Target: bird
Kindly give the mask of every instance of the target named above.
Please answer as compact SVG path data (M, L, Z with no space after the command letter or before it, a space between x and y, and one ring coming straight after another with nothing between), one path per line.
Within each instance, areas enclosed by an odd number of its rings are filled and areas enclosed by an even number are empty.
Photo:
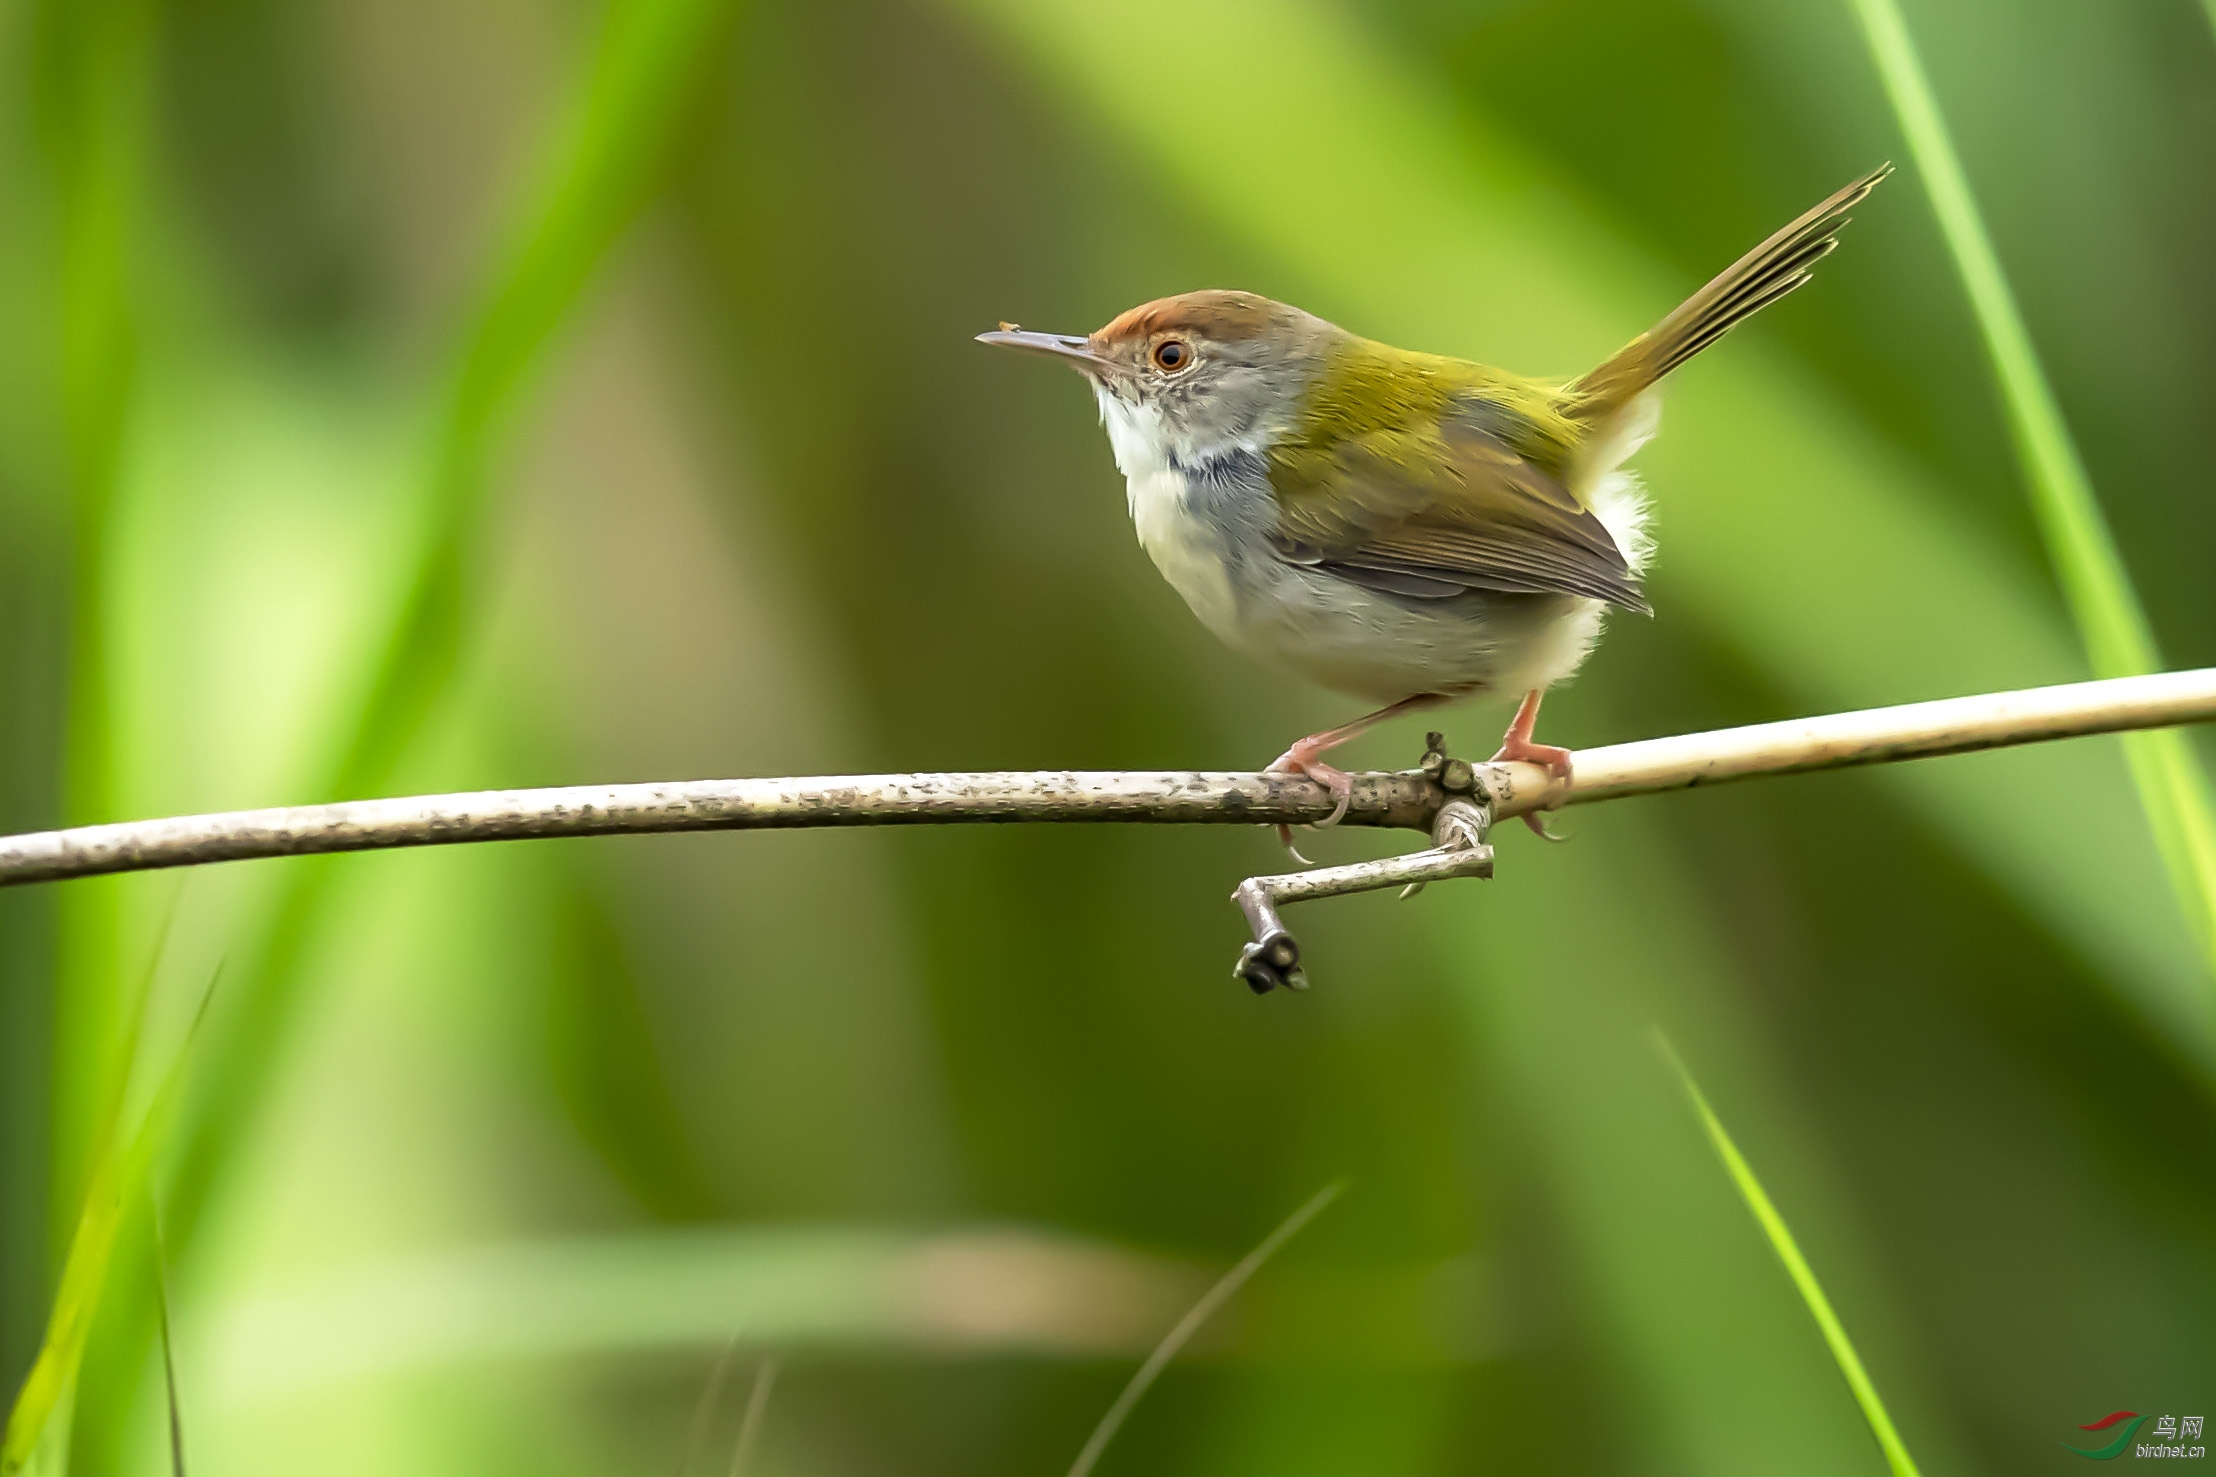
M1642 584L1654 551L1644 491L1625 463L1658 429L1660 381L1746 319L1804 285L1858 204L1892 171L1888 163L1836 192L1755 247L1595 369L1563 382L1367 340L1300 309L1248 291L1205 289L1139 304L1087 336L1032 332L1005 321L978 341L1063 360L1090 380L1141 546L1203 625L1229 645L1271 666L1379 706L1355 720L1299 738L1267 768L1323 784L1336 804L1320 826L1345 817L1353 780L1324 756L1386 719L1487 693L1521 699L1493 762L1536 762L1568 783L1573 753L1534 737L1543 695L1584 663L1611 608L1652 615Z

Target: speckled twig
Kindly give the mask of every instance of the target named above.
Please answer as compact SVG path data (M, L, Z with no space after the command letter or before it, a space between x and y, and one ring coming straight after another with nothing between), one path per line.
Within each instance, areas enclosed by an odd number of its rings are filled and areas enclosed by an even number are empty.
M1433 847L1404 855L1286 874L1249 877L1232 893L1255 937L1242 951L1233 973L1259 995L1276 988L1306 989L1299 945L1282 921L1279 905L1395 886L1410 894L1428 882L1463 877L1491 878L1494 852L1486 840L1491 820L1489 804L1481 791L1473 796L1454 796L1443 803L1432 823ZM1436 734L1432 751L1444 758Z
M1309 780L1258 773L1154 772L1030 772L716 780L499 791L359 801L100 825L0 838L0 885L258 858L544 837L678 831L968 822L1069 821L1236 824L1313 822L1330 813L1330 796ZM1867 764L2128 729L2216 719L2216 668L1939 701L1584 750L1575 755L1575 782L1565 788L1538 766L1472 765L1498 820L1540 809L1766 775ZM1448 792L1429 773L1359 774L1345 823L1428 830Z

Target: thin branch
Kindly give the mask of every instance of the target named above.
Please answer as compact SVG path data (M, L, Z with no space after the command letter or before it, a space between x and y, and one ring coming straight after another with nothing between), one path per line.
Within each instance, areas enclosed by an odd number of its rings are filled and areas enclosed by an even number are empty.
M1723 781L1885 763L2105 733L2177 726L2216 719L2216 667L1925 702L1624 744L1579 752L1572 803L1657 793ZM1502 806L1501 818L1520 813L1514 806Z
M83 827L0 838L0 886L248 859L563 836L970 822L1304 823L1325 819L1334 804L1322 787L1302 778L1256 773L1130 771L921 774L668 782L477 792L223 813ZM2216 719L2216 668L1935 701L1595 748L1576 753L1574 783L1565 788L1539 767L1522 764L1468 766L1498 820L1556 806L1655 793L1738 779L1854 766ZM1357 775L1344 824L1429 830L1450 792L1429 772Z

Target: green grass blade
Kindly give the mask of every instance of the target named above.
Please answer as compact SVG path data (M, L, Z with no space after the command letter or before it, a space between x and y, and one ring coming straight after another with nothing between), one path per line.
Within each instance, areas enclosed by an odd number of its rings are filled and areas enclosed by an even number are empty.
M1895 1477L1916 1477L1918 1470L1895 1427L1833 1307L1784 1220L1707 1101L1697 1083L1669 1041L1657 1031L1657 1044L1679 1079L1712 1144L1748 1208L1778 1256L1817 1325Z
M59 391L65 486L69 504L68 690L62 790L66 815L78 823L114 819L114 748L108 563L124 436L136 384L137 339L132 267L140 249L153 70L153 7L144 0L94 0L90 3L47 3L32 12L39 44L31 90L49 167L58 239L53 376ZM128 1069L114 1054L129 1004L121 999L117 889L107 886L66 893L61 904L63 965L56 991L52 1101L57 1249L71 1232L65 1208L78 1202L100 1139L99 1114L115 1074Z
M707 1381L695 1406L689 1426L687 1443L677 1470L677 1477L686 1477L695 1464L702 1449L732 1360L738 1348L739 1338L735 1335L725 1345L712 1367Z
M1894 0L1851 0L1975 313L2002 394L2012 438L2030 490L2037 521L2093 670L2103 678L2161 669L2156 641L1985 227L1912 38ZM2204 950L2216 951L2216 802L2186 737L2177 730L2124 736L2131 773L2182 907Z
M1289 1216L1253 1250L1219 1279L1187 1312L1155 1348L1099 1422L1070 1469L1069 1477L1087 1477L1133 1408L1195 1332L1285 1244L1335 1199L1345 1186L1335 1182L1323 1188Z
M379 793L448 687L471 617L471 555L487 498L486 458L549 345L657 180L666 149L737 0L609 0L584 79L490 268L438 395L419 488L419 533L397 581L397 610L367 684L353 704L322 786L334 799ZM209 1071L184 1126L171 1188L169 1229L181 1252L190 1249L229 1154L267 1091L304 992L303 964L329 912L333 889L328 865L292 868L276 893L265 934L241 961L222 1031L208 1044ZM151 1340L150 1319L138 1331Z
M54 1412L72 1407L76 1373L129 1191L142 1180L145 1164L131 1159L147 1136L142 1127L119 1165L115 1154L134 1063L137 1059L152 991L175 914L174 905L165 916L144 973L126 1002L116 1067L107 1077L96 1119L81 1201L44 1339L12 1407L0 1446L0 1477L10 1477L29 1463Z
M111 819L113 754L108 707L106 560L126 423L136 378L137 340L130 279L139 220L151 99L153 7L144 0L95 0L44 6L37 17L43 44L34 90L60 208L59 371L72 517L71 676L68 793L69 812L81 822Z
M727 1477L742 1477L748 1466L751 1454L758 1443L769 1399L782 1362L774 1355L764 1359L758 1367L727 1472Z
M399 610L324 787L333 798L378 794L447 688L470 618L470 557L487 495L484 464L510 410L612 245L652 189L671 135L736 0L612 0L584 84L492 271L441 393L422 488L422 531L402 577ZM211 1050L210 1090L190 1125L173 1192L172 1228L180 1244L189 1243L222 1157L259 1101L280 1053L301 989L300 967L328 906L329 869L313 865L295 869L283 885L257 956L242 971L228 1032Z
M383 782L445 687L465 621L467 554L487 495L484 460L516 399L612 245L650 191L670 137L734 0L612 0L577 109L550 152L535 194L522 212L463 342L439 408L424 493L426 522L401 609L354 732L329 781L332 799L369 793Z
M148 1205L153 1239L156 1305L161 1365L163 1374L172 1477L185 1477L186 1468L181 1408L178 1395L171 1321L166 1248L162 1234L159 1209L149 1194Z
M66 1426L83 1354L127 1207L145 1192L153 1157L173 1116L189 1057L214 984L212 980L194 1021L146 1111L127 1142L119 1143L113 1128L103 1137L89 1175L77 1225L66 1256L44 1339L14 1403L0 1445L0 1477L11 1477L29 1464L50 1427ZM119 1096L128 1088L125 1080L114 1087Z

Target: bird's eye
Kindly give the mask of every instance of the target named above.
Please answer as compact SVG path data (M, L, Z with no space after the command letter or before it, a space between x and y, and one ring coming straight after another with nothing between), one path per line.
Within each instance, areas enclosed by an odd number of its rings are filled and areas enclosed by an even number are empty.
M1155 365L1163 371L1174 373L1187 367L1192 361L1192 352L1188 345L1178 340L1170 339L1157 344L1152 351L1152 358Z

